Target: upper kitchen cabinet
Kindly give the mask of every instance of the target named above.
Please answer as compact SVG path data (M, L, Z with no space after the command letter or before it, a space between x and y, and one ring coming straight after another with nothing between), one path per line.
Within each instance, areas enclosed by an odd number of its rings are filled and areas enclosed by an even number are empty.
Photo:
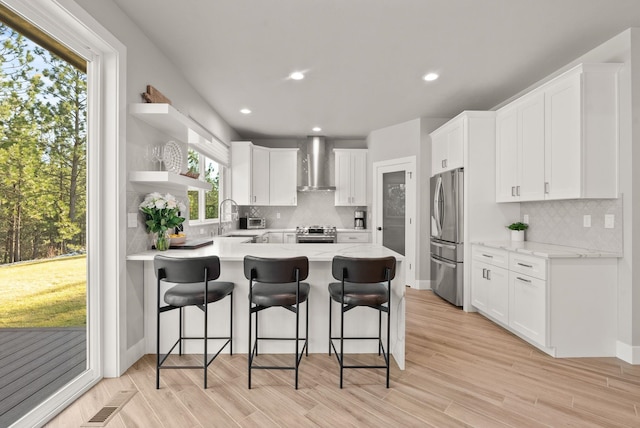
M543 92L536 92L520 99L497 111L496 116L496 202L528 201L544 199L544 170L545 138L544 118L545 110Z
M270 188L269 195L270 197L269 204L279 206L293 206L297 205L297 155L298 149L271 149L269 154L270 158L269 172L269 184Z
M335 183L336 187L335 196L335 206L361 206L366 205L366 185L367 163L367 149L334 149L335 157Z
M462 167L464 162L464 146L463 119L460 117L449 122L435 131L431 134L432 148L432 175Z
M574 68L545 86L545 183L546 199L603 198L618 198L618 132L619 128L618 113L617 76L621 64L583 64Z
M243 141L232 142L232 157L231 161L232 177L232 198L240 205L269 205L269 182L270 178L269 163L269 149L258 146L254 146L251 142Z
M617 75L621 64L581 64L499 110L496 116L496 202L591 198L618 198L618 110Z

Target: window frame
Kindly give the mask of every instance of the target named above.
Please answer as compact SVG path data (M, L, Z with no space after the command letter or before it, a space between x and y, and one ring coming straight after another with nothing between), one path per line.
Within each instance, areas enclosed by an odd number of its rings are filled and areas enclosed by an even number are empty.
M206 163L207 159L218 164L219 174L218 201L222 201L224 198L228 167L227 167L218 160L213 157L211 157L192 147L187 148L198 154L198 171L204 182ZM207 190L201 189L188 189L189 192L194 191L198 191L198 219L189 219L188 225L192 226L215 225L219 224L219 212L218 214L218 218L210 219L205 219L205 213L206 209L205 204Z

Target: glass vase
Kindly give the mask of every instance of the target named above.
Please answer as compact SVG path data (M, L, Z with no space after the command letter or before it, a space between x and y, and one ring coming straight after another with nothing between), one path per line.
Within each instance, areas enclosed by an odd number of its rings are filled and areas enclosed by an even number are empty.
M153 239L156 250L161 251L165 251L169 249L170 245L170 237L169 230L164 230L166 231L157 232L153 234Z

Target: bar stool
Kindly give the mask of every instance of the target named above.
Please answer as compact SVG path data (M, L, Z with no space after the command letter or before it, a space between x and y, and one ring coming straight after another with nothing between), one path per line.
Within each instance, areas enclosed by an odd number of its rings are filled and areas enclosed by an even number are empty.
M331 355L332 347L340 366L340 388L343 388L343 369L369 369L386 368L386 387L389 388L389 375L390 361L389 356L390 336L391 281L395 276L396 261L394 257L372 258L352 258L340 256L334 256L332 264L332 276L341 282L330 283L328 287L329 293L329 355ZM377 337L344 337L344 314L352 309L361 306L369 307L378 311L379 317L378 321L379 333ZM344 340L377 340L379 345L378 350L378 355L383 355L386 365L344 365ZM332 337L332 300L341 304L340 330L340 337ZM381 333L382 329L382 312L387 312L387 331L386 350L383 345ZM335 348L334 340L340 340L340 352Z
M220 264L218 256L211 256L188 258L176 258L157 254L154 258L154 266L157 278L157 342L156 389L159 389L160 375L160 369L171 369L200 368L204 369L204 388L207 389L207 368L212 362L228 344L231 356L233 352L232 342L233 322L233 298L234 282L213 281L220 276ZM182 355L182 341L195 339L203 340L204 346L204 360L202 366L162 366L166 359L178 345L179 355ZM208 337L208 304L219 301L229 295L230 314L229 323L229 335L222 337ZM179 309L179 338L165 355L160 355L160 340L161 336L160 321L160 313ZM195 306L204 312L204 331L202 337L192 337L184 336L183 327L183 309L187 306ZM209 359L208 350L208 340L226 340L213 357ZM160 287L163 282L177 284L165 292L164 296L165 306L161 306L160 295Z
M248 372L248 388L251 389L251 374L253 369L295 370L295 389L298 389L298 368L304 352L308 357L308 339L309 311L308 298L310 287L308 283L300 282L306 279L308 275L308 258L303 256L299 257L275 259L250 256L244 256L244 275L249 281L249 339ZM258 313L272 307L282 307L296 314L295 338L287 337L259 337L258 328ZM262 366L253 364L253 359L258 353L258 340L292 340L296 342L295 355L295 361L293 366ZM299 332L300 304L306 301L306 318L305 337L301 339ZM252 314L255 314L256 333L255 342L252 337ZM300 340L304 342L301 351L298 344Z

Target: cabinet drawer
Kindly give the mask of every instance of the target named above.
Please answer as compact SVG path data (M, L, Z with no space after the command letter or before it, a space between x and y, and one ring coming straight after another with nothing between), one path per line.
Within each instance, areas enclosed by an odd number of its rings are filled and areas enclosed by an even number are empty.
M472 248L472 256L473 260L475 260L493 265L494 266L501 267L507 269L509 266L509 256L506 250L497 249L483 246L478 246L474 245Z
M369 233L360 233L339 232L337 235L337 243L353 243L355 242L360 243L365 243L369 242Z
M509 258L509 268L511 271L520 273L537 278L542 280L546 280L546 269L547 261L546 259L532 256L515 253L510 253Z

